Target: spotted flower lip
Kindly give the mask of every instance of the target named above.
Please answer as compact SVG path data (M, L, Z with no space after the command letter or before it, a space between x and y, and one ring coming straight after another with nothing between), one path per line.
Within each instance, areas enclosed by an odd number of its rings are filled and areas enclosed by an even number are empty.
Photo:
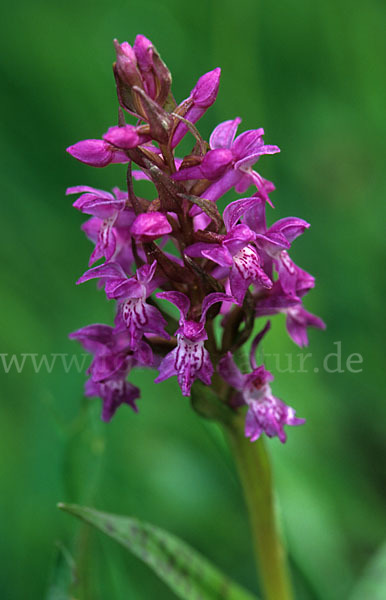
M185 253L189 256L196 257L200 256L207 258L221 266L230 268L229 277L230 288L236 302L241 305L243 302L248 287L253 283L269 288L273 285L271 280L262 267L261 259L256 249L252 243L256 238L256 234L245 225L241 224L235 224L235 218L232 219L228 213L229 219L224 217L225 224L228 229L227 234L222 237L221 243L214 243L198 242L186 248Z
M126 404L132 408L136 413L138 409L135 401L140 397L140 389L123 378L111 379L107 381L98 383L91 380L87 380L85 387L85 397L100 397L103 402L102 412L101 417L104 422L109 422L122 404Z
M206 384L210 386L213 369L208 350L204 347L204 342L207 338L205 327L206 313L214 303L232 300L231 296L221 293L214 293L207 295L203 302L200 320L198 321L187 319L191 303L188 297L180 292L161 292L156 294L158 298L166 299L177 307L180 312L179 327L176 332L177 340L177 347L164 357L159 368L159 374L155 381L157 383L176 375L183 395L190 396L191 386L197 377Z
M256 229L255 243L261 255L266 257L267 266L272 260L278 273L282 287L285 293L295 298L297 293L298 280L304 277L304 272L293 262L288 253L292 242L311 225L304 220L294 217L283 218L276 222L268 229L266 228L265 211L265 201L259 197L252 197L238 200L227 206L224 212L224 222L234 223L238 219L244 216L244 222ZM310 282L311 276L307 274Z
M101 279L105 285L105 291L108 298L118 300L118 310L116 320L116 325L118 330L127 328L129 335L129 350L136 350L144 333L150 333L158 335L166 339L170 337L165 330L166 322L159 310L145 301L158 285L159 279L154 277L157 265L155 260L151 265L144 265L137 269L136 276L128 278L118 263L107 263L89 270L79 279L77 283L82 283L91 279Z
M245 425L245 435L250 438L252 442L257 440L263 432L269 437L277 436L283 444L286 440L285 425L300 425L305 423L305 419L295 417L295 410L284 403L273 395L269 384L274 380L273 376L263 365L257 366L253 355L257 346L270 327L269 321L264 329L257 335L257 343L253 343L250 357L252 368L250 373L242 374L234 361L232 355L229 351L220 361L218 365L218 371L222 378L237 391L233 402L239 406L245 404L248 408Z

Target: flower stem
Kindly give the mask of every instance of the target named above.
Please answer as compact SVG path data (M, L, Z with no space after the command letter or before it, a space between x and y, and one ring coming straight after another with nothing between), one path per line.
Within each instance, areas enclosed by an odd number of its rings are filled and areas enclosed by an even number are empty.
M257 564L265 600L292 600L292 595L285 553L278 530L275 512L271 469L268 455L262 437L252 444L245 436L242 416L238 415L225 427L237 465L249 514L253 539L257 560Z

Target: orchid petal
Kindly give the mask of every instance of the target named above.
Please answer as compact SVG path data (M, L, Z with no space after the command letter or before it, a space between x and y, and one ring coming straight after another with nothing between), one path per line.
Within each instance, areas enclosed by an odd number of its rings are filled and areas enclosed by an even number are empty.
M213 131L210 137L209 141L211 149L222 148L231 148L235 137L236 133L238 127L241 122L241 118L238 117L233 120L229 120L222 123L217 126Z

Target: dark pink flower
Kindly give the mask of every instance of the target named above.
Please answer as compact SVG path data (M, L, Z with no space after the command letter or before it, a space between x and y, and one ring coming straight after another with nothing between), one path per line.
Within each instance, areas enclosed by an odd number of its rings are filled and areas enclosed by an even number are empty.
M198 378L210 386L213 369L208 350L203 346L207 336L205 329L205 323L207 311L215 303L233 299L222 293L212 293L205 298L202 305L201 317L199 321L188 319L188 315L191 304L189 299L185 294L178 292L162 292L155 295L160 298L166 299L177 307L180 312L179 327L176 332L177 340L177 347L164 358L159 368L159 374L155 381L157 383L176 375L183 395L189 397L193 381Z
M86 186L76 186L67 189L66 195L80 193L81 195L72 205L83 213L93 216L82 227L88 237L95 243L95 247L92 253L88 264L91 265L102 257L107 261L111 260L114 255L121 251L125 243L130 238L128 229L135 218L134 210L126 206L127 200L127 194L122 192L117 188L113 188L114 195L107 192Z
M281 152L277 146L263 144L264 129L248 130L235 138L236 132L241 119L237 118L233 120L224 122L217 126L210 137L210 150L203 158L201 164L180 170L173 176L175 180L182 181L197 179L208 179L214 182L207 189L203 195L206 199L216 201L234 186L237 192L242 193L251 185L256 185L259 193L265 200L269 201L268 193L274 189L274 185L260 176L252 167L262 155Z
M242 304L248 287L252 284L261 285L267 288L272 287L272 282L268 274L264 271L261 258L254 244L257 235L246 225L237 223L239 215L229 210L224 212L224 223L227 231L226 235L222 236L221 242L214 243L198 242L186 248L185 253L189 256L201 256L209 259L222 267L229 269L229 279L231 292L238 304Z
M263 432L269 437L277 436L283 444L286 440L285 425L299 425L304 423L306 419L296 418L294 409L288 406L272 394L270 383L274 380L273 375L262 365L257 367L253 354L256 349L257 343L252 345L251 361L252 371L243 375L235 363L230 351L219 361L218 371L225 381L229 384L238 392L233 401L238 405L246 404L248 408L245 424L245 435L250 438L252 442L257 440ZM258 342L269 328L269 323L258 336Z

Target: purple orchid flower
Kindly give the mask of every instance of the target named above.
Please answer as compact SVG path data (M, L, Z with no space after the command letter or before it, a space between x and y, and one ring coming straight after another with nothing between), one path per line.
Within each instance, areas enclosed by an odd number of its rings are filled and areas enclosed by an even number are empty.
M129 343L128 333L120 331L106 325L97 324L87 326L70 334L70 338L79 341L86 350L95 355L87 373L91 376L85 385L85 395L89 397L98 396L103 400L102 420L109 421L122 403L128 404L137 413L135 401L140 395L140 390L132 384L126 381L126 377L134 366L151 366L153 362L151 348L144 342L134 357L131 351Z
M180 292L160 292L155 295L159 298L166 299L177 307L180 312L180 327L176 330L177 342L177 347L165 356L159 367L159 374L155 381L157 383L176 375L183 395L190 396L191 387L195 379L199 379L210 386L213 369L209 354L203 343L208 338L205 328L206 315L208 310L214 303L232 300L232 297L222 293L211 293L203 300L201 316L199 321L187 319L190 307L190 300L186 295Z
M243 375L236 365L230 351L221 359L218 365L218 371L224 380L238 392L234 399L234 403L239 406L246 404L248 408L245 424L245 435L253 442L259 438L263 431L269 437L277 436L283 444L286 440L285 425L302 425L306 420L295 416L295 410L283 403L280 399L273 396L270 384L273 380L273 375L262 365L257 367L254 355L258 344L270 327L269 321L264 329L258 335L252 345L250 359L252 372Z
M308 345L307 327L313 327L320 329L325 329L326 325L320 318L305 310L302 304L300 297L293 297L292 295L286 294L281 285L280 281L277 281L269 292L266 297L258 301L256 312L257 317L277 314L283 312L286 316L286 327L289 335L296 344L301 347ZM297 294L301 296L308 291L307 286L313 287L314 282L303 276L298 282ZM303 272L306 276L308 273Z
M132 351L130 341L129 331L100 324L94 324L82 328L70 334L69 338L79 341L86 350L94 355L93 361L87 371L94 382L99 383L126 373L136 366L153 366L153 358L150 346L145 341L141 342L134 356Z
M95 243L95 248L90 257L89 266L104 256L107 262L113 257L116 252L123 248L128 248L127 242L130 240L129 229L135 218L135 212L129 207L127 207L127 194L122 192L117 188L113 188L114 195L107 192L86 186L76 186L67 189L66 195L78 193L82 194L72 205L85 214L93 215L94 216L81 226L86 235ZM130 250L130 261L132 260L131 249Z
M259 175L252 167L262 155L280 152L279 147L272 145L265 145L263 141L264 130L262 128L244 132L235 139L236 132L241 119L237 118L222 123L215 128L210 137L210 150L203 158L201 164L183 169L174 174L173 179L181 181L196 179L208 179L213 182L202 195L205 199L216 201L234 186L238 193L243 193L251 185L256 185L261 196L270 203L268 194L275 189L273 184Z
M264 257L264 264L267 272L271 272L272 261L277 271L283 290L288 294L296 297L297 280L305 274L292 260L287 251L291 247L291 243L311 225L304 220L294 217L284 218L276 222L267 230L265 214L265 200L256 195L250 198L237 200L228 205L224 212L224 221L228 219L237 222L240 217L244 217L243 222L256 232L255 243L260 252Z
M296 285L301 271L297 265L291 259L287 251L290 247L293 240L304 232L304 230L309 228L310 224L301 219L293 217L289 217L280 220L275 223L269 228L265 234L260 233L256 235L256 244L261 251L266 253L273 261L279 277L283 289L288 295L296 296Z
M133 351L137 349L144 333L150 333L169 339L170 337L164 329L167 323L158 309L146 302L146 300L160 284L161 279L155 276L157 264L155 260L151 265L146 264L138 268L135 276L128 278L119 264L115 263L108 263L93 268L85 272L77 283L81 283L96 278L100 279L105 286L105 291L108 298L118 300L118 308L116 320L117 329L127 329L129 334L129 349Z
M223 216L227 234L217 243L198 242L186 248L185 253L189 256L207 258L221 266L229 269L229 276L230 288L236 302L241 305L244 299L247 289L252 283L268 288L272 287L272 281L262 267L261 257L253 244L257 235L246 225L237 223L240 214L230 205L225 210Z
M175 112L182 115L185 119L194 124L201 118L206 111L215 101L218 93L221 71L220 67L215 69L201 76L192 90L189 97L181 103ZM188 127L181 121L177 126L173 135L171 146L176 147L188 131Z

